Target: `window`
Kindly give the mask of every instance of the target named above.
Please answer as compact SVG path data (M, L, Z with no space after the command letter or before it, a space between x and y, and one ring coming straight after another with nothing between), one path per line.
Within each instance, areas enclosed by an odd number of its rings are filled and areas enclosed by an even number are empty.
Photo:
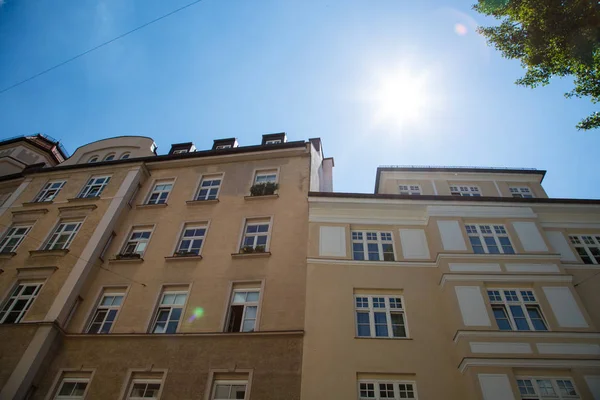
M2 324L19 323L37 296L42 286L42 282L32 282L28 283L22 282L17 284L15 288L3 306L0 312L0 323Z
M129 152L125 152L127 153L122 154L120 158L121 159L126 159L130 158L130 154L131 155Z
M515 253L509 237L503 225L472 225L470 224L465 226L474 253L479 254L497 254L501 253L506 254L513 254Z
M282 142L281 138L276 140L268 140L264 143L268 145L277 144L281 144Z
M416 386L413 382L397 382L391 381L387 382L377 381L359 381L359 400L375 399L377 400L392 399L396 400L405 399L417 399Z
M232 294L226 330L228 332L252 332L256 330L257 310L258 312L260 289L234 289Z
M399 193L403 195L421 195L421 189L419 185L399 185Z
M172 154L179 154L188 153L188 150L186 149L180 149L178 150L174 150Z
M199 201L208 200L214 200L218 198L219 193L222 180L222 175L217 175L213 176L207 176L202 178L195 200L201 200Z
M217 145L216 148L217 150L224 149L228 149L232 148L232 145L228 144L229 145Z
M125 255L129 255L138 254L141 256L143 255L150 239L152 231L151 229L134 228L131 233L127 241L124 246L121 254Z
M158 379L134 379L131 383L128 393L127 400L137 400L154 399L158 399L160 394L161 389L162 381Z
M89 378L72 378L66 377L62 379L62 380L54 398L56 400L79 400L85 398L86 391L89 384Z
M30 230L32 226L11 226L8 230L4 236L0 241L0 253L11 253L15 252L17 248L24 239Z
M173 181L159 181L154 184L154 187L149 196L146 204L165 204L171 190L173 186Z
M480 189L476 186L450 186L451 195L456 196L466 196L479 197L481 196Z
M93 177L89 180L80 193L78 197L81 198L86 198L99 197L106 186L110 180L110 176L99 176L97 177Z
M191 225L189 226L185 226L180 240L177 248L176 253L182 255L186 254L190 254L199 255L200 254L205 237L207 228L205 225Z
M151 332L154 333L176 333L178 325L183 313L183 308L185 304L187 296L187 291L179 290L167 290L162 293L158 308L152 325Z
M399 296L355 295L355 302L357 333L357 337L377 337L400 338L406 338L407 336L403 298Z
M541 331L547 331L548 329L540 307L532 290L528 289L490 289L487 291L494 316L500 330L513 330L528 331L532 330Z
M99 302L87 328L85 333L109 333L117 315L124 297L124 291L123 287L118 289L106 289L103 294Z
M98 156L92 156L88 161L88 163L94 163L98 161Z
M511 193L512 197L519 198L532 198L534 197L529 187L510 187L509 189Z
M81 220L76 222L62 222L56 227L44 246L42 250L55 250L68 249L69 246L82 224Z
M211 398L209 399L214 400L246 399L246 393L247 381L216 380L214 383Z
M588 264L600 264L600 235L570 235L569 238L571 242L575 248L583 263Z
M260 250L267 251L268 247L270 224L270 220L266 219L255 220L251 219L246 222L243 236L241 250L244 251L244 249Z
M353 260L385 261L395 261L392 233L388 232L374 232L352 231Z
M257 171L255 175L254 184L256 184L277 183L277 170L264 170L260 171Z
M33 201L36 202L48 202L53 200L60 191L66 182L67 181L49 181L43 188Z
M105 157L103 161L111 161L115 159L115 155L116 154L113 153L109 154Z
M517 385L522 399L533 399L537 400L544 399L578 399L580 398L571 380L562 378L557 379L553 378L543 378L517 377Z

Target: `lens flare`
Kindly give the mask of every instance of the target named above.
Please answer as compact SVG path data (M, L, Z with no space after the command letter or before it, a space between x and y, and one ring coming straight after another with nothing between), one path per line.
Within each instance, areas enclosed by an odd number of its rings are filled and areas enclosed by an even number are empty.
M204 314L204 310L202 307L198 307L194 309L193 314L189 319L189 320L187 321L192 322L196 319L202 318Z
M454 29L455 33L461 36L463 36L467 34L468 33L468 29L467 28L464 24L458 23L456 25L455 23Z

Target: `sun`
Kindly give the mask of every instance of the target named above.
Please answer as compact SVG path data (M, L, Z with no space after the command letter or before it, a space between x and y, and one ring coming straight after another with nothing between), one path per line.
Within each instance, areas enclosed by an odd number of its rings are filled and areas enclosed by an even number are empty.
M371 98L374 110L374 122L378 125L392 125L396 127L402 127L418 125L422 122L430 108L431 100L430 91L430 81L428 73L424 71L416 72L406 68L398 68L396 69L378 74Z

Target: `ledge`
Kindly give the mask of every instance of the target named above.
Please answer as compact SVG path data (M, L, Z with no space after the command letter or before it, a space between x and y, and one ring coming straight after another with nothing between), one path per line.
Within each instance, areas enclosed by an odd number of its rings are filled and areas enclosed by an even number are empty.
M76 211L92 211L96 209L98 207L94 204L84 204L80 205L75 205L63 207L58 208L60 213Z
M215 204L219 202L219 199L215 199L213 200L192 200L186 201L186 204L191 205L211 204Z
M24 267L17 267L18 278L21 279L47 278L53 274L59 267L53 266L28 266Z
M92 197L78 198L80 197L74 198L70 198L66 200L69 202L79 202L92 201L97 200L101 198L100 196L94 196L96 197Z
M116 258L112 258L114 259L109 259L108 262L112 264L113 263L140 263L144 262L144 259L142 258L124 258L120 259Z
M43 205L53 204L53 201L41 201L39 202L26 202L22 203L22 206L25 207L29 207Z
M268 195L250 196L244 196L244 199L247 200L258 200L265 199L263 200L271 199L275 199L279 197L279 195L278 194L274 194L272 195Z
M139 209L148 208L162 208L167 207L168 204L166 203L162 203L160 204L140 204L136 205L136 208L141 208Z
M100 340L108 338L123 338L132 337L153 339L151 338L176 337L184 338L187 337L201 337L230 338L233 336L240 337L273 336L304 336L304 330L291 330L289 331L265 331L243 332L179 332L171 334L161 333L163 334L145 332L133 333L118 333L98 334L76 333L65 333L66 337L88 338L92 340L96 339ZM6 326L19 325L23 325L23 323L18 324L0 324L0 328Z
M13 257L18 253L14 252L9 252L7 253L0 253L0 259L9 259Z
M39 215L43 215L49 212L50 211L46 208L39 208L41 209L22 210L16 211L12 211L13 218L14 217L29 216L39 214Z
M258 253L233 253L231 254L232 258L256 258L269 257L271 256L271 252L262 252Z
M166 261L170 261L181 260L181 261L194 260L199 261L203 259L202 255L196 255L194 256L170 256L164 257Z
M488 330L457 330L453 339L456 344L463 338L468 339L469 337L480 338L488 337L499 338L547 338L554 339L558 338L565 339L600 339L600 332L588 331L510 331Z
M69 253L69 249L55 249L51 250L35 250L29 251L31 257L52 256L64 256Z
M374 340L389 340L400 341L413 340L413 338L409 337L360 337L356 336L353 338L357 339Z

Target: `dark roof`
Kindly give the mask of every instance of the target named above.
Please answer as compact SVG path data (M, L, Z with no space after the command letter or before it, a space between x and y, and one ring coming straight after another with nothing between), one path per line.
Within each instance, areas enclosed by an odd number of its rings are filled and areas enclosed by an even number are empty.
M539 170L531 168L515 168L493 167L463 167L419 166L382 166L377 168L376 177L375 188L374 192L377 193L380 180L380 174L384 171L395 171L418 172L456 172L479 173L493 173L516 174L528 174L541 175L540 183L542 182L545 176L546 172L545 170Z
M482 197L460 196L436 195L421 195L417 196L413 195L389 194L350 193L332 192L309 192L309 196L315 197L338 198L375 199L411 200L416 202L423 201L457 201L469 203L486 202L496 202L517 203L534 204L538 203L543 204L551 203L576 204L585 204L600 205L600 199L584 199L562 198L524 198L502 197Z
M55 139L45 134L38 133L34 135L22 135L13 137L0 141L0 145L5 145L24 141L49 154L53 157L56 162L59 163L65 160L69 157L67 151L61 143ZM61 161L54 153L56 150L62 158Z

